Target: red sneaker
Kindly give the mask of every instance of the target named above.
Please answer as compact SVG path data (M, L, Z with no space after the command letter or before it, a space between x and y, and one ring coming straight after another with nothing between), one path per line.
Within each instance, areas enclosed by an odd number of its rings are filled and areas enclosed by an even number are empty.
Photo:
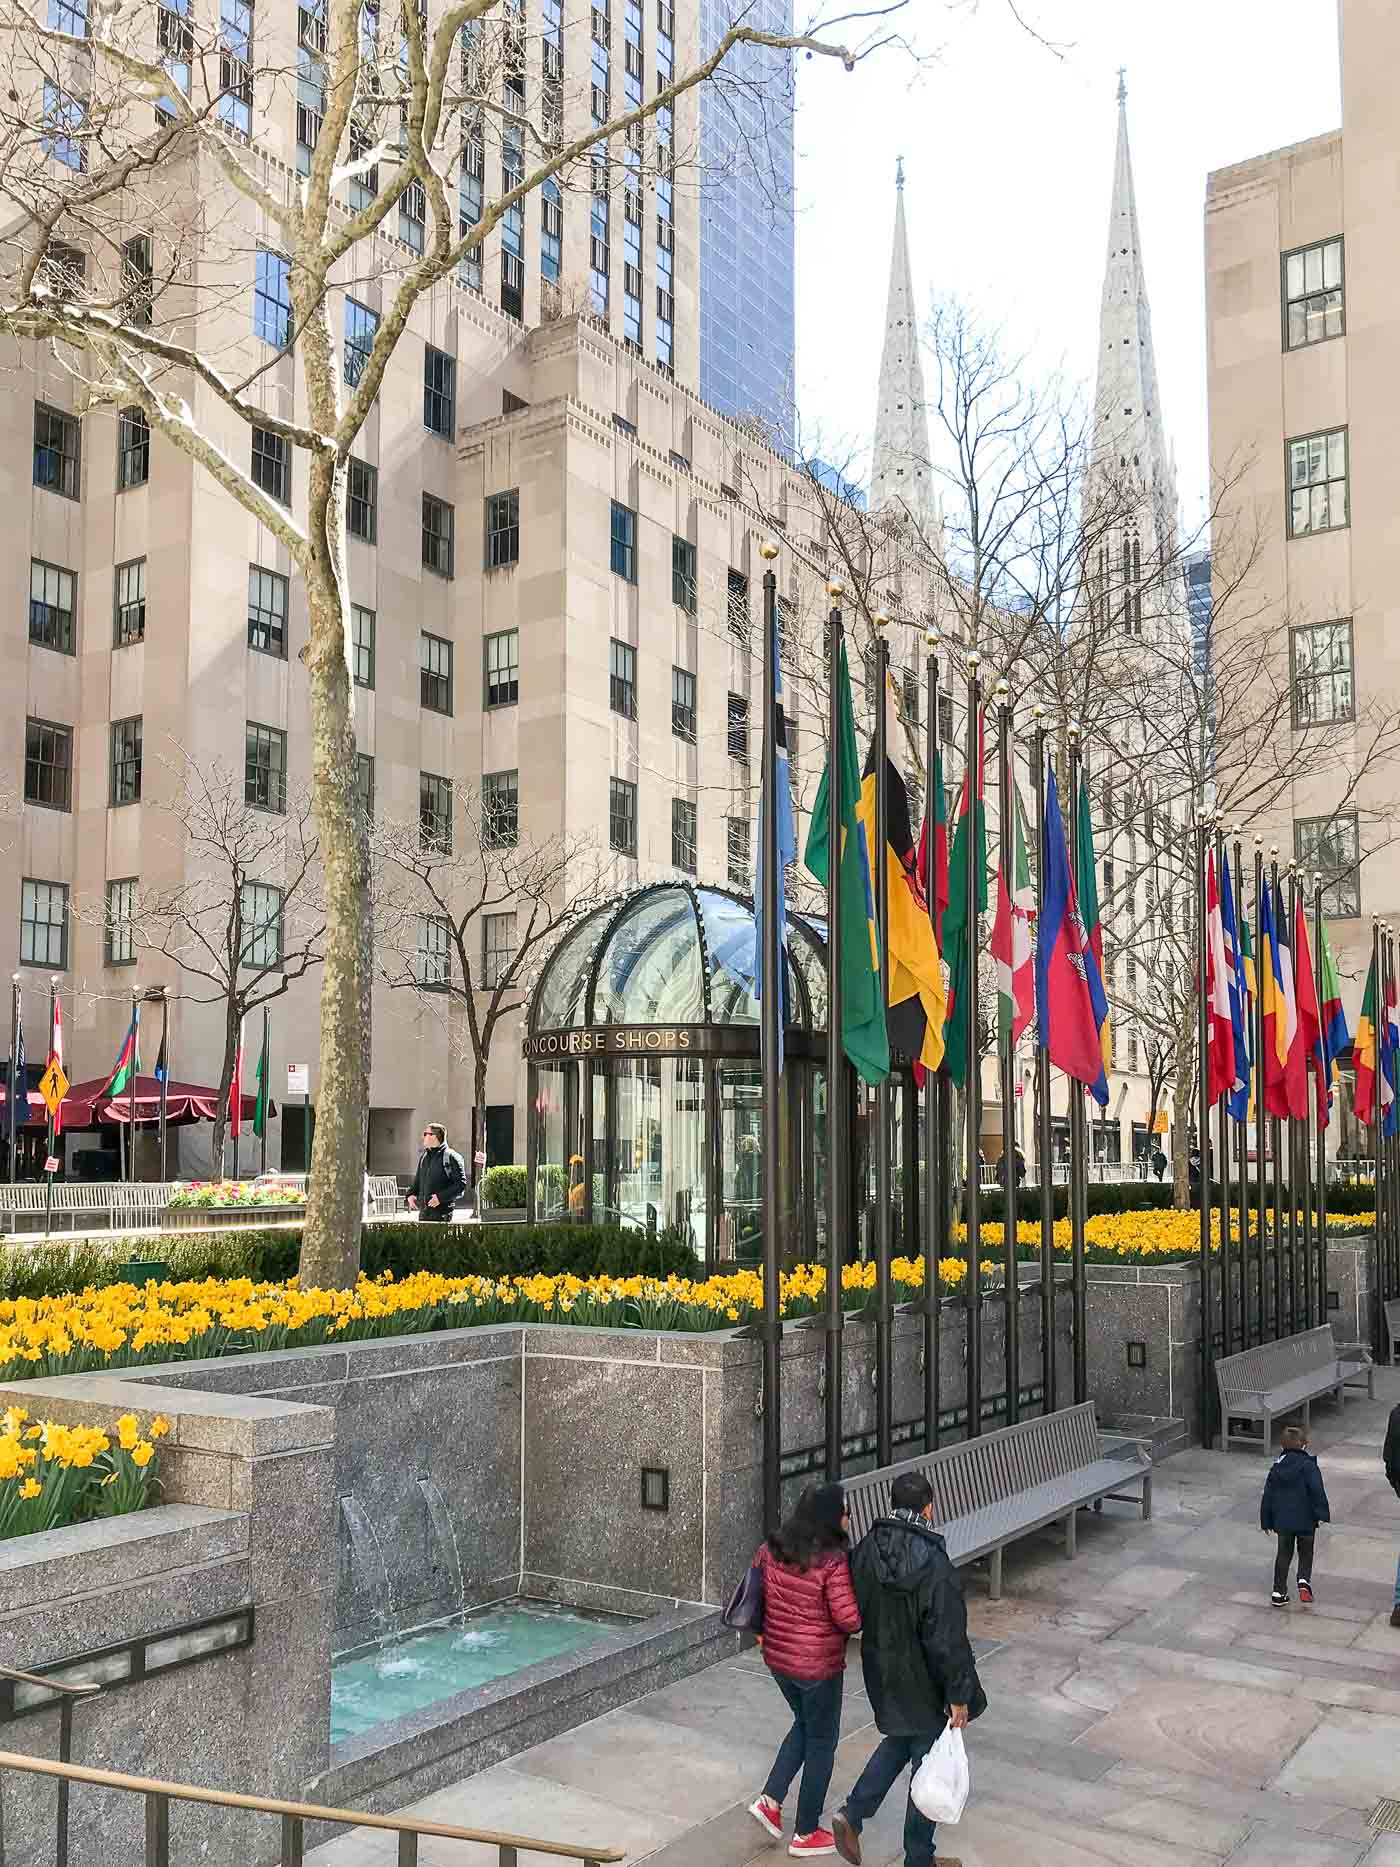
M1313 1601L1313 1591L1311 1582L1300 1578L1298 1582L1298 1592L1300 1603L1310 1605Z
M783 1833L781 1805L765 1794L761 1794L754 1802L748 1806L748 1811L755 1821L773 1838L781 1840Z
M795 1836L789 1846L788 1852L791 1857L801 1858L833 1854L837 1851L833 1832L823 1828L819 1828L807 1835Z

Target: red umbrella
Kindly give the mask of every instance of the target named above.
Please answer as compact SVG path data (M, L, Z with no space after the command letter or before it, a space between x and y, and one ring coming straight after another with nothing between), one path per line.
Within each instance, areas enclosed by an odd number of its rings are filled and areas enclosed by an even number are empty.
M96 1128L100 1123L123 1125L132 1119L132 1103L136 1124L157 1123L160 1115L160 1084L154 1076L144 1074L136 1076L132 1093L110 1098L106 1093L109 1077L97 1078L71 1086L63 1104L63 1132ZM218 1088L171 1080L167 1087L167 1120L170 1125L184 1125L214 1119L219 1100ZM48 1119L42 1099L30 1091L31 1123ZM241 1099L244 1122L251 1123L256 1107L256 1097L244 1094ZM268 1114L273 1117L278 1111L269 1097ZM4 1098L0 1091L0 1108Z

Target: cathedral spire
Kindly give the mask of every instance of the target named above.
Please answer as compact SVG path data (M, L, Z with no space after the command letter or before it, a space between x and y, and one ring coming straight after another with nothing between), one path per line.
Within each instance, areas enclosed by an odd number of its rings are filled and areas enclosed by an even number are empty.
M905 509L930 543L937 530L937 509L933 491L928 422L905 212L905 180L902 156L897 161L895 223L884 338L877 397L870 504L872 511Z

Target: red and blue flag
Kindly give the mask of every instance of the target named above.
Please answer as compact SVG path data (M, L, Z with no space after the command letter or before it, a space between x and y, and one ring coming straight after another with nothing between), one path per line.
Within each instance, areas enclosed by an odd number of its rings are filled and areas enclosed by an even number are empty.
M1044 887L1043 909L1037 933L1036 988L1040 1045L1047 1050L1051 1063L1089 1088L1101 1107L1108 1104L1108 1089L1100 1034L1108 1015L1102 979L1079 912L1059 804L1053 763L1047 761L1046 803L1041 858Z

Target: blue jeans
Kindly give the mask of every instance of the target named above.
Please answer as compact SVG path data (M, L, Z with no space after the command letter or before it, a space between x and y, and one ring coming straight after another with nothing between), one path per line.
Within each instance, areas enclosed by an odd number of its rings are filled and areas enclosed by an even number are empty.
M774 1671L772 1676L793 1714L794 1721L777 1754L763 1792L781 1805L799 1769L803 1775L797 1804L795 1834L806 1835L821 1826L822 1812L833 1769L839 1734L844 1674L823 1680L802 1680Z
M853 1830L858 1834L866 1821L873 1817L906 1766L913 1775L940 1733L884 1736L843 1804L843 1811ZM936 1825L919 1811L911 1799L907 1804L904 1831L904 1867L932 1867Z

